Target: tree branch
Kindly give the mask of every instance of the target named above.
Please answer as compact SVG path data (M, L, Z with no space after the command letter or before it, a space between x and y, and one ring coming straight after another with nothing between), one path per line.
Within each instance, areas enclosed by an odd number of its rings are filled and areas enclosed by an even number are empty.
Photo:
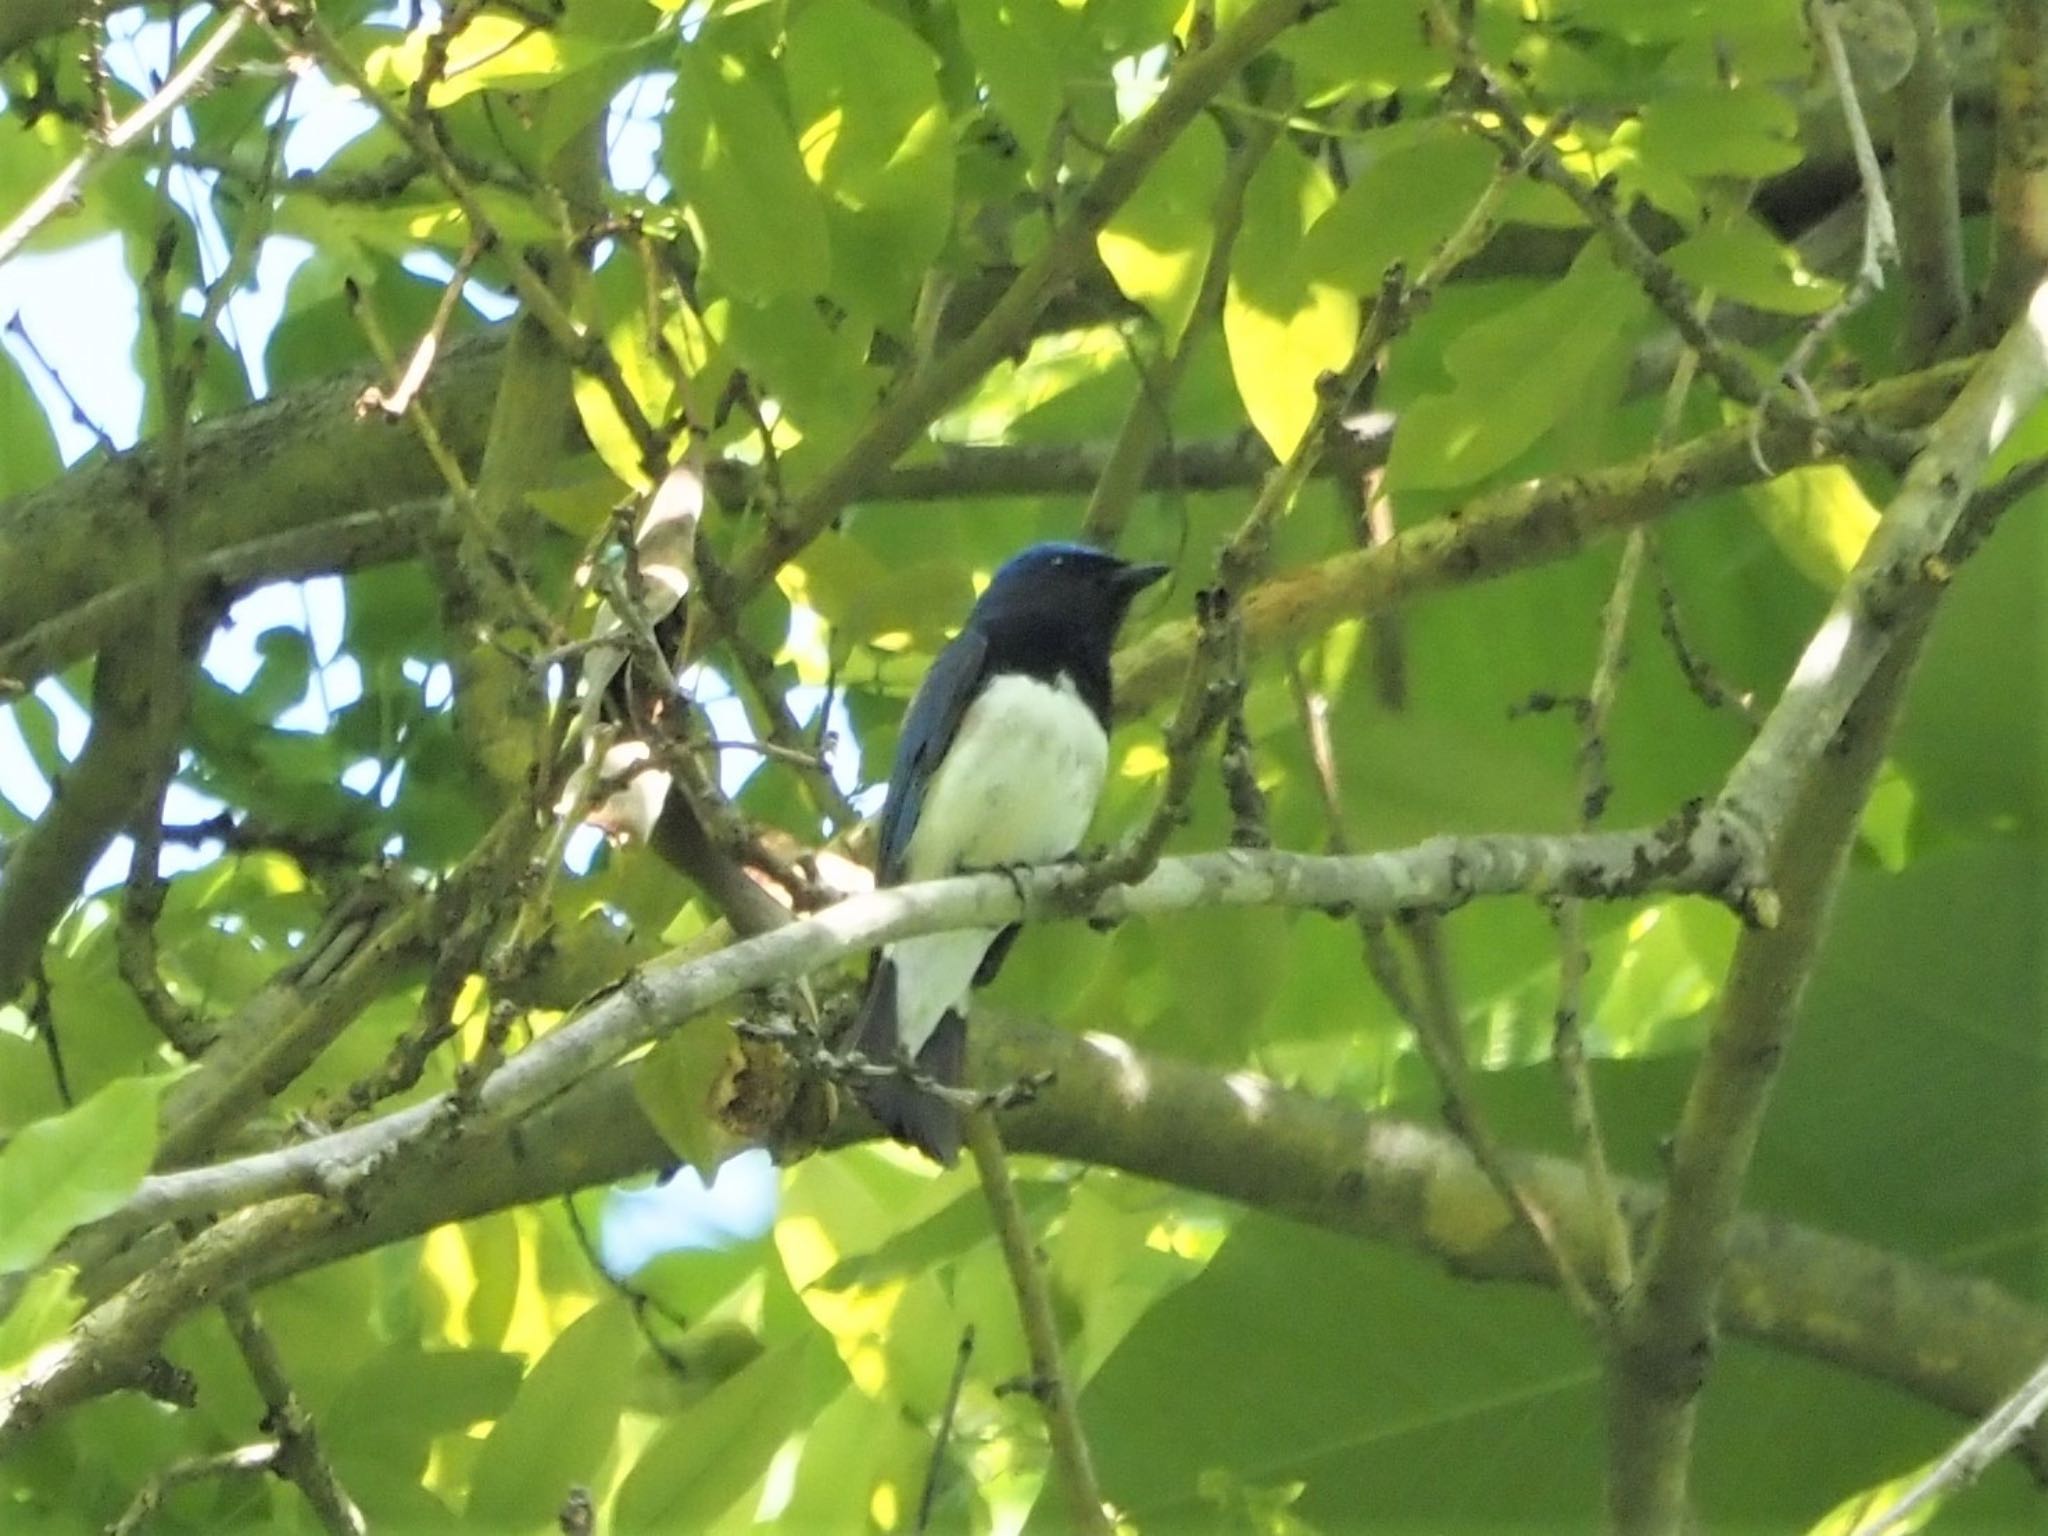
M995 1084L1050 1073L1052 1080L1029 1104L1004 1114L1004 1136L1016 1151L1089 1162L1218 1196L1338 1233L1423 1253L1463 1280L1549 1283L1555 1273L1462 1146L1445 1130L1289 1089L1247 1072L1221 1073L1143 1051L1112 1035L1017 1023L977 1031L975 1080ZM593 1077L523 1121L479 1127L457 1161L424 1166L362 1209L303 1196L235 1216L145 1275L78 1325L69 1356L0 1402L0 1456L32 1424L122 1382L179 1316L206 1303L213 1284L268 1284L453 1222L659 1169L674 1156L637 1105L629 1065ZM1730 1332L1879 1380L1975 1421L2017 1386L2026 1361L2048 1357L2048 1315L1990 1283L1767 1216L1736 1219L1719 1315ZM1567 1158L1516 1155L1515 1175L1543 1201L1582 1269L1597 1267L1600 1223L1580 1170ZM1624 1179L1618 1191L1630 1224L1640 1231L1657 1217L1659 1191ZM880 1134L855 1113L833 1127L835 1145ZM2048 1435L2037 1429L2028 1446L2036 1466L2048 1465Z
M1253 0L1200 51L1181 58L1160 95L1119 134L1113 147L1038 254L971 333L910 376L879 407L840 457L809 485L763 538L737 559L731 574L741 593L752 591L816 536L900 456L940 412L1024 339L1041 308L1093 255L1096 236L1201 108L1280 33L1304 18L1300 0Z
M1251 590L1241 603L1247 643L1255 651L1317 634L1339 620L1377 611L1420 594L1497 576L1568 556L1598 538L1665 516L1693 498L1769 478L1752 453L1752 438L1778 472L1826 460L1833 455L1805 426L1774 419L1755 432L1741 424L1704 434L1671 450L1598 471L1534 481L1490 492L1372 548L1338 556ZM1970 375L1969 365L1947 364L1829 401L1830 416L1855 415L1884 427L1903 428L1926 422L1942 409ZM1171 692L1183 675L1196 627L1186 620L1157 628L1118 654L1115 696L1120 714L1139 716Z
M2027 1380L1905 1492L1876 1513L1860 1518L1848 1536L1908 1536L1922 1521L1908 1518L1966 1487L2034 1430L2048 1410L2048 1360Z
M1082 1427L1074 1392L1063 1367L1056 1323L1041 1259L1009 1173L1005 1152L992 1110L980 1107L966 1115L967 1141L1016 1295L1033 1375L1029 1388L1045 1412L1057 1476L1065 1496L1072 1529L1086 1536L1111 1536L1112 1531Z
M1402 852L1328 857L1245 850L1165 860L1139 885L1112 888L1082 905L1092 871L1076 864L903 885L854 897L804 919L707 955L655 962L513 1058L493 1075L480 1094L480 1107L494 1116L517 1118L626 1053L738 994L808 974L856 953L914 934L1079 917L1098 924L1201 907L1268 905L1382 916L1450 908L1478 896L1559 892L1604 898L1658 891L1715 894L1739 904L1749 876L1737 849L1708 824L1680 824L1669 830L1570 837L1439 838ZM150 1178L121 1210L83 1233L96 1239L136 1233L165 1221L233 1209L295 1191L336 1189L444 1123L453 1103L444 1095L356 1127L236 1161Z
M1905 0L1915 31L1916 49L1912 65L1892 94L1899 124L1892 146L1904 295L1904 357L1917 367L1935 356L1946 339L1960 327L1969 309L1964 279L1953 97L1953 72L1933 0Z
M298 1486L327 1536L360 1536L365 1529L363 1517L347 1493L321 1449L314 1427L287 1379L277 1349L245 1294L238 1291L221 1299L221 1312L266 1410L263 1427L277 1439L271 1468Z
M2044 288L1941 419L1757 738L1733 770L1717 804L1769 851L1783 919L1773 929L1748 931L1740 938L1703 1059L1690 1089L1672 1149L1670 1199L1659 1216L1610 1361L1610 1514L1614 1529L1629 1536L1667 1536L1683 1528L1696 1401L1711 1355L1713 1317L1740 1198L1773 1081L1815 959L1843 864L1947 569L1943 556L1990 454L2048 388L2048 286Z
M1997 126L1991 189L1991 262L1976 320L1979 335L1988 340L2013 323L2048 270L2048 7L2039 0L2001 0L1999 7L1999 48L1995 79Z
M184 721L184 698L166 701L157 696L158 660L146 642L125 650L110 651L100 659L94 676L90 732L77 759L62 773L51 802L37 822L12 843L0 872L0 999L12 999L39 963L50 932L77 895L85 877L132 814ZM185 679L189 669L179 666L173 675Z

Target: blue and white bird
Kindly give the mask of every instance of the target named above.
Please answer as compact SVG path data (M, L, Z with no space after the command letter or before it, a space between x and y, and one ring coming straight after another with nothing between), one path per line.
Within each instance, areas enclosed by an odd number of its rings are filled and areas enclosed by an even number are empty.
M907 712L879 824L876 883L882 886L1066 858L1078 848L1095 811L1107 769L1112 645L1135 595L1167 573L1166 566L1132 563L1086 546L1046 542L1017 554L996 573L957 635L937 656ZM908 1060L934 1081L957 1086L964 1080L966 1007L969 990L992 980L1017 932L1014 926L914 937L888 945L875 954L854 1041L873 1062ZM956 1161L963 1128L958 1109L901 1077L866 1082L859 1096L886 1131L945 1165Z

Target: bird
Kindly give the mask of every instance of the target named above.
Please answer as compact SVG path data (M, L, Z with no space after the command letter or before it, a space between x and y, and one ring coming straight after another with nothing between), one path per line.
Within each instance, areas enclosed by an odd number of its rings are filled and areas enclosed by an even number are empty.
M877 830L876 887L1059 860L1075 853L1092 819L1107 771L1112 645L1135 596L1168 573L1165 565L1131 562L1089 546L1051 541L1030 546L1001 566L927 672L905 716ZM959 1087L965 1075L967 993L993 980L1018 930L1014 925L900 939L874 952L851 1039L870 1063L909 1063L933 1082ZM963 1126L957 1106L900 1075L866 1078L855 1091L887 1134L949 1167L957 1161Z

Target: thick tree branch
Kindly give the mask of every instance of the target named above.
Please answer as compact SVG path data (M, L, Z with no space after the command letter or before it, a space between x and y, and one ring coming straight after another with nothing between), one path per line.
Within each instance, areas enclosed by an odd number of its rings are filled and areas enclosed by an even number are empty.
M1992 234L1991 264L1976 321L1979 335L1989 341L2014 321L2048 270L2048 5L2041 0L2001 0L1999 7L1999 43L1995 82L1997 133L1991 190Z
M1928 608L1952 575L1946 552L1992 454L2048 392L2048 285L2040 286L1998 347L1973 368L1968 385L1940 417L1847 582L1805 651L1780 702L1731 774L1719 801L1730 814L1753 827L1768 848L1782 832L1810 768L1819 758L1897 636L1903 618Z
M1933 0L1907 0L1917 41L1913 64L1892 94L1899 123L1893 154L1905 314L1904 356L1910 365L1919 366L1930 360L1967 315L1968 300L1964 278L1953 94L1953 72Z
M1555 1273L1456 1138L1432 1126L1287 1089L1246 1072L1222 1073L1147 1053L1114 1036L1017 1025L980 1030L975 1079L992 1084L1050 1072L1053 1080L1029 1105L1004 1113L1004 1135L1013 1150L1098 1164L1216 1195L1335 1232L1422 1252L1464 1279L1549 1284ZM238 1215L143 1276L79 1325L72 1353L0 1406L0 1456L27 1427L95 1393L116 1389L180 1315L205 1304L213 1284L266 1284L466 1218L664 1167L674 1156L637 1106L630 1065L591 1078L523 1122L479 1127L456 1160L437 1162L383 1189L365 1209L307 1195ZM1740 1216L1733 1229L1720 1321L1731 1332L1882 1381L1974 1421L1988 1414L2048 1350L2048 1316L1992 1284L1770 1217ZM1567 1158L1516 1156L1516 1175L1543 1201L1582 1268L1597 1265L1601 1220L1579 1169ZM1640 1230L1656 1217L1658 1190L1622 1180L1619 1194L1631 1225ZM864 1120L846 1119L833 1129L835 1142L877 1134ZM2048 1436L2037 1430L2029 1444L2037 1465L2048 1459Z
M228 596L269 579L356 568L416 555L445 487L415 435L392 423L357 420L353 404L376 376L352 373L190 430L183 541L190 578L211 595ZM1370 551L1345 556L1253 591L1244 606L1252 646L1318 632L1342 617L1407 596L1564 557L1601 535L1674 511L1691 499L1760 479L1745 432L1730 428L1611 471L1498 492ZM151 472L157 450L147 443L119 461L93 465L0 506L0 675L28 683L92 653L148 602L157 583L135 573L129 558L147 508L137 489ZM876 502L968 495L1085 492L1103 472L1105 446L942 450L934 461L901 466L871 487ZM438 362L424 394L444 441L459 458L480 451L505 342L496 333L452 344ZM1901 430L1921 426L1938 414L1967 376L1967 364L1949 363L1832 399L1828 410ZM1235 439L1163 453L1153 468L1157 484L1208 490L1257 484L1272 465L1262 446ZM1118 687L1123 706L1141 712L1167 693L1183 673L1191 625L1157 630L1125 650ZM1762 448L1780 471L1822 461L1828 451L1798 429L1778 424L1761 434ZM1373 417L1348 427L1371 462L1383 461L1392 421ZM721 499L744 498L744 470L714 464L707 483Z
M92 727L78 757L60 776L52 801L37 822L10 845L0 872L0 999L12 999L38 965L51 931L78 893L84 878L137 808L184 722L185 698L162 698L159 661L146 640L124 650L109 651L98 663L92 693ZM183 660L169 669L174 680L184 680L189 670Z
M1084 864L954 878L875 891L709 955L655 962L508 1062L485 1084L477 1106L493 1115L517 1118L626 1053L666 1033L705 1009L756 988L797 978L884 942L920 933L1079 917L1099 924L1208 906L1279 906L1385 917L1454 907L1479 895L1563 893L1605 898L1658 891L1714 894L1741 904L1749 875L1739 849L1710 824L1681 823L1668 830L1569 837L1442 838L1400 852L1329 857L1245 850L1165 860L1140 885L1115 887L1081 904L1092 878ZM87 1232L97 1237L135 1233L169 1220L233 1209L297 1190L334 1188L447 1122L454 1103L444 1096L316 1140L226 1163L152 1178L122 1210Z
M1743 934L1674 1140L1670 1198L1656 1223L1610 1366L1610 1513L1615 1531L1634 1536L1670 1536L1684 1527L1696 1401L1710 1358L1717 1296L1743 1188L1769 1094L1823 935L1840 871L1898 711L1935 598L1949 577L1944 555L1991 453L2048 389L2048 286L2043 289L1939 422L1756 740L1731 773L1718 804L1770 852L1782 921Z
M1254 651L1309 637L1337 622L1427 593L1564 558L1598 538L1668 515L1691 498L1768 478L1751 453L1753 441L1779 472L1825 460L1831 452L1801 425L1773 420L1755 432L1741 424L1703 435L1668 451L1586 474L1535 481L1491 492L1373 548L1342 555L1251 590L1241 603L1247 643ZM1924 423L1941 410L1969 376L1968 365L1948 364L1827 402L1831 416L1853 414L1882 427L1905 428ZM1194 638L1194 624L1184 621L1156 629L1118 655L1116 697L1121 713L1142 715L1179 684Z

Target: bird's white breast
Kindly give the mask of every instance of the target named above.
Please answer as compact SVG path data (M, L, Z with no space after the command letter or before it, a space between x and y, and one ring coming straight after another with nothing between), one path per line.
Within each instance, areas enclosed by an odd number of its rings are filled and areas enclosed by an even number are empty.
M1058 859L1075 850L1088 827L1107 772L1107 735L1064 673L1054 685L1015 673L992 680L968 708L927 790L907 851L906 868L910 879L936 878L963 870Z
M1051 861L1074 852L1088 829L1106 773L1109 742L1093 713L1064 674L1052 685L1023 675L1007 675L991 681L969 707L925 795L904 861L907 880L938 878L965 870ZM889 949L898 971L898 1039L914 1055L947 1010L961 1005L995 930L973 930L901 941Z

